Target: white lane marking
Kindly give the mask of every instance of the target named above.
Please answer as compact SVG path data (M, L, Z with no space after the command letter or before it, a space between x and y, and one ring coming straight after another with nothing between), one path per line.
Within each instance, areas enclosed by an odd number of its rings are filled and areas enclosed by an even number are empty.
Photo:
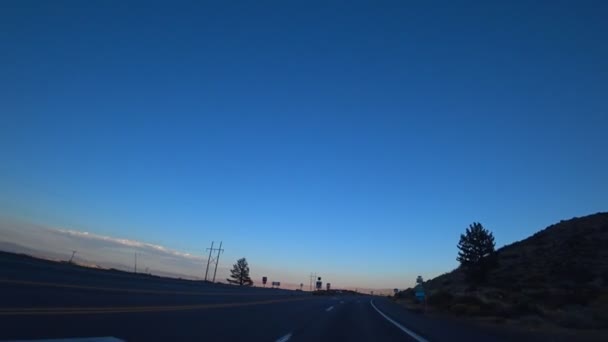
M324 311L328 312L332 310L333 310L334 306L331 306L329 307Z
M389 317L381 311L374 305L373 300L370 300L370 303L373 308L382 316L387 320L400 329L419 342L430 342L409 329L405 327Z
M345 302L344 301L340 301L340 304L344 304Z
M284 342L288 341L292 336L292 333L290 333L276 340L276 342Z

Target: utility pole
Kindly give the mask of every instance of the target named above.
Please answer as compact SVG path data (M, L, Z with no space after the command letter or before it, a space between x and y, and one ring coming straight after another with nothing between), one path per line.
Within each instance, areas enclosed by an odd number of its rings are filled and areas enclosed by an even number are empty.
M220 242L220 247L218 248L213 248L214 242L212 242L211 248L207 248L208 251L209 249L209 254L205 276L205 281L207 281L208 276L209 266L210 264L215 263L213 278L213 282L215 282L218 265L219 263L220 253L224 251L222 247L223 242ZM217 257L213 258L212 253L214 252L217 251Z
M313 274L311 273L309 278L310 282L309 291L312 292L312 282Z
M134 255L134 273L137 273L137 252L135 252Z
M71 257L69 261L69 263L72 263L73 261L74 255L75 255L77 251L73 250L75 251L72 251L72 253Z
M217 250L218 252L217 256L215 260L215 268L213 277L213 281L215 284L216 275L219 262L220 254L222 252L223 252L222 246L223 242L221 240L219 249Z
M209 251L209 255L206 269L205 276L205 281L207 281L207 278L209 269L209 265L211 260L211 256L213 249L214 241L212 241L212 243L211 248L207 248Z
M312 293L313 289L313 283L315 279L316 281L317 276L315 272L314 275L311 271L310 278L310 287L309 289Z

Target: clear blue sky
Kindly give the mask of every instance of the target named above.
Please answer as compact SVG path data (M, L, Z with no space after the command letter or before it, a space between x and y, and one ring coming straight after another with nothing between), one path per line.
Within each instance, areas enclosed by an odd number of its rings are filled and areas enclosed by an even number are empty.
M431 277L455 267L457 237L472 221L480 221L495 234L498 246L518 240L558 220L608 209L608 2L575 1L429 2L287 2L283 1L127 3L122 1L2 1L0 13L0 215L160 244L200 255L212 240L224 240L229 259L244 255L255 265L301 272L304 282L309 271L347 276L353 284L409 284L417 273Z

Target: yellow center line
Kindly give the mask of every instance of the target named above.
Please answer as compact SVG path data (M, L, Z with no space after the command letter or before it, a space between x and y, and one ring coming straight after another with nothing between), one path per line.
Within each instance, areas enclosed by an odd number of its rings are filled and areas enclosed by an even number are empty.
M267 293L242 293L226 291L222 292L203 292L181 291L168 291L156 290L134 289L117 288L101 287L80 285L76 285L56 283L39 282L16 280L0 279L0 284L8 284L32 286L39 286L60 288L79 289L100 291L113 292L133 293L150 294L188 295L199 296L221 295L224 296L247 296L252 295L250 296L270 295ZM282 294L273 293L274 296Z
M136 313L153 312L179 311L226 308L239 307L258 305L263 305L279 303L284 303L309 299L313 297L295 297L297 298L276 299L259 301L209 304L166 306L143 306L121 307L75 307L71 308L67 307L45 308L0 308L0 316L27 315L75 315L98 314Z

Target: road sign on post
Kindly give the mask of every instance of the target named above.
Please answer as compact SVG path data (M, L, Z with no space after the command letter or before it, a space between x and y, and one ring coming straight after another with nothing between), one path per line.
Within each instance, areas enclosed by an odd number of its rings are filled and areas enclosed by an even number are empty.
M423 301L425 297L425 293L424 290L420 290L422 291L416 291L416 293L415 294L418 299L422 301L422 299Z
M265 276L263 277L262 278L262 282L264 286L264 288L267 283L267 277Z
M425 299L425 292L423 287L419 285L420 286L416 286L415 290L415 294L416 298L420 301L424 301Z
M424 312L426 312L427 306L426 294L424 289L422 285L420 283L419 285L415 287L415 295L419 302L424 302Z
M317 280L316 284L316 288L317 290L321 290L322 286L322 284L321 277L318 277Z
M331 287L331 284L330 283L326 283L326 287L327 291L329 291Z
M396 288L393 290L395 295L400 291Z

